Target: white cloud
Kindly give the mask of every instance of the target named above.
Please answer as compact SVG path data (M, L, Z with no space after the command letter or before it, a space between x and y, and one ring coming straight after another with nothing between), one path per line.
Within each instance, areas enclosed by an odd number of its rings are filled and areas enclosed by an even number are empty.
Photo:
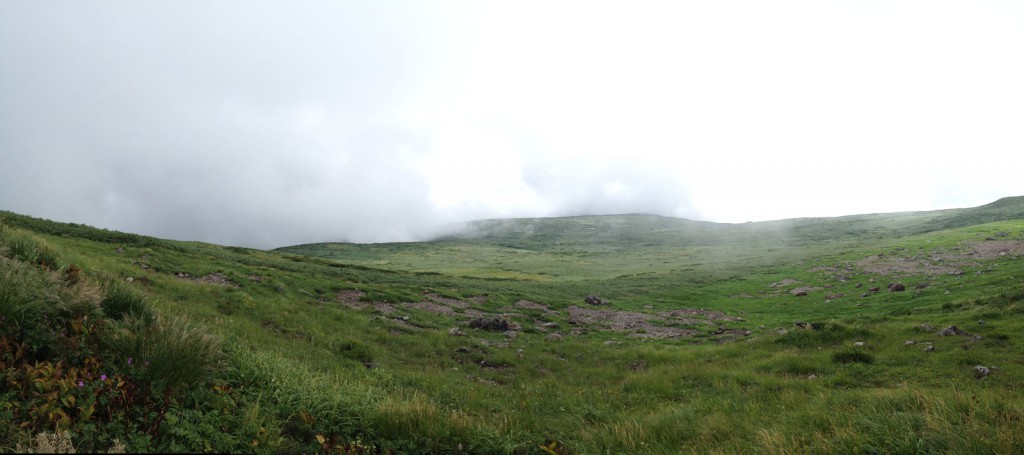
M308 2L286 8L271 2L79 3L59 7L39 2L0 3L0 173L0 207L32 214L169 237L261 246L331 240L377 241L421 239L448 222L474 218L636 212L735 221L978 205L1002 196L1023 194L1024 140L1018 129L1024 122L1024 60L1015 57L1024 46L1024 6L1011 1L763 2L753 0L713 2L452 2L437 4Z

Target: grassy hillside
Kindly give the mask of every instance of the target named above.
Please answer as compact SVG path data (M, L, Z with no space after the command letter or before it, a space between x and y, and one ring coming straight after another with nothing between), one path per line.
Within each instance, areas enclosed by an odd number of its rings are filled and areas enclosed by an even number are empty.
M1024 395L1017 385L1024 372L1019 353L1024 331L1024 200L1011 198L973 209L725 225L640 215L480 222L461 235L424 243L367 245L321 244L266 251L164 240L0 213L0 365L6 377L0 392L0 449L44 445L40 435L59 434L80 450L278 452L421 453L1024 453Z

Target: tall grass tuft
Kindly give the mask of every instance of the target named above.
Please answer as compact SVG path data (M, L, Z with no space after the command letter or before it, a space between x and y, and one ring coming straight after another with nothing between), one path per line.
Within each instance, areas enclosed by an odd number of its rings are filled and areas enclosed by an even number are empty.
M130 286L116 279L109 279L104 285L105 296L100 303L104 313L109 317L115 320L122 320L128 317L134 317L150 324L154 318L154 313L143 294Z
M216 375L223 365L224 355L219 338L211 334L205 329L194 325L182 317L158 317L151 322L135 316L123 319L123 330L116 334L112 342L114 350L126 359L132 359L140 369L140 378L158 387L179 390L204 383Z
M22 262L0 257L0 335L27 342L33 352L49 349L53 344L53 333L48 327L54 323L54 317L61 300L58 292L59 282L55 274L39 270L34 267Z
M2 240L11 258L24 262L41 266L56 271L59 267L59 255L56 250L44 241L25 233L21 233L5 229Z

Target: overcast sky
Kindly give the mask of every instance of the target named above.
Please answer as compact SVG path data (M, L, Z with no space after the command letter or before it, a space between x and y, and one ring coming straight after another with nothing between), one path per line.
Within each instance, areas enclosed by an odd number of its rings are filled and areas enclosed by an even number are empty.
M266 248L319 241L404 241L426 238L446 223L485 218L640 212L724 222L975 206L1024 192L1024 1L857 0L843 1L464 1L70 1L8 0L0 2L0 209L160 237Z

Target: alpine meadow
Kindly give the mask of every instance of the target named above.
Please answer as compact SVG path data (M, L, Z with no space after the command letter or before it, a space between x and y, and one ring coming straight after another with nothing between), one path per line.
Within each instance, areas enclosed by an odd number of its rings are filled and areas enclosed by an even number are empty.
M724 224L639 214L476 221L432 241L376 244L320 243L265 250L166 240L0 211L0 451L159 452L395 454L406 453L618 454L950 453L955 454L1024 453L1024 197L1009 197L975 208Z

